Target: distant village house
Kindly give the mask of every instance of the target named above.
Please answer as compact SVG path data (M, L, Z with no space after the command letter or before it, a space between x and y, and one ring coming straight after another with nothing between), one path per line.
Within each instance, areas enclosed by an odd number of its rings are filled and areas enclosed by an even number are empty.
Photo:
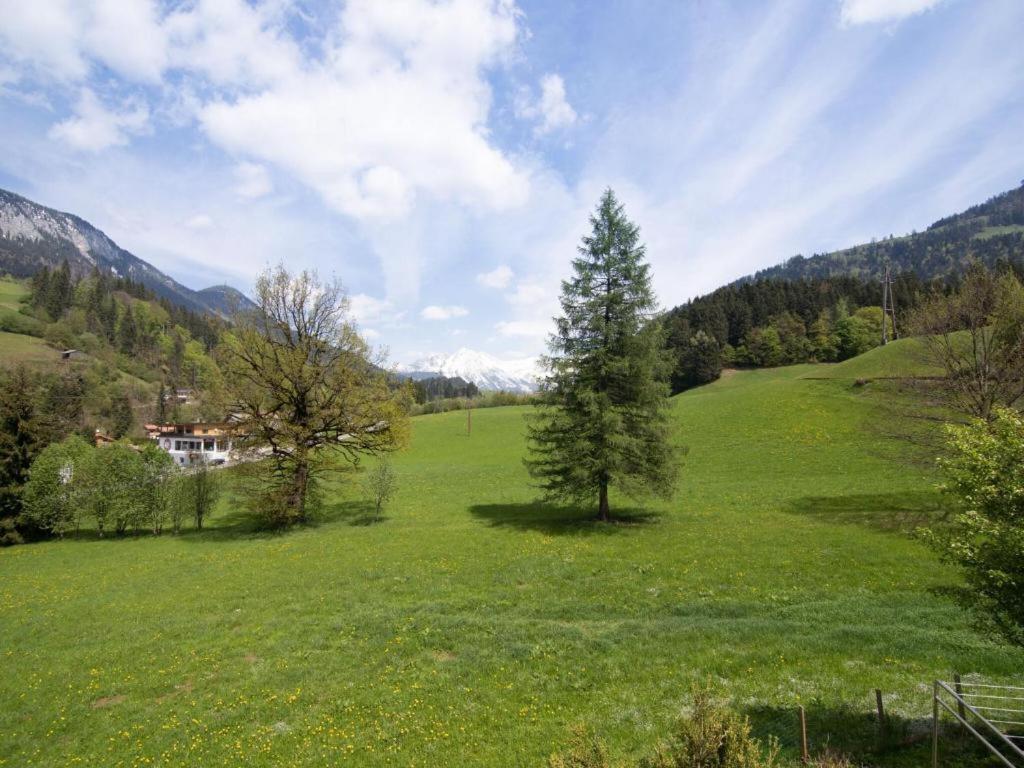
M230 462L233 445L231 424L225 423L213 423L192 422L157 425L146 424L148 436L162 449L168 452L179 466L187 467L200 462L212 465L222 465Z

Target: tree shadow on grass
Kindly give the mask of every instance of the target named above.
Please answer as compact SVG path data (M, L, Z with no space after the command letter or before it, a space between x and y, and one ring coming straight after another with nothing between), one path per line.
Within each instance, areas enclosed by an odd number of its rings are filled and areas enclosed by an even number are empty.
M910 534L924 526L941 525L950 518L952 511L942 494L937 491L909 491L889 494L853 494L842 496L808 496L790 500L785 510L823 522L858 525L881 531Z
M214 515L201 531L190 527L179 535L184 540L196 543L207 543L238 539L272 538L303 530L313 529L339 523L347 523L352 526L369 525L385 521L386 517L376 518L372 505L365 501L353 501L330 504L322 504L312 512L304 523L287 526L280 526L269 523L256 512L247 509L245 501L234 495L227 503L232 512Z
M469 508L472 515L491 526L537 531L550 535L572 535L611 534L623 532L638 526L648 525L657 522L660 516L641 509L625 509L617 511L608 521L601 521L592 509L547 504L540 502L492 504L473 505Z
M812 757L828 751L847 756L856 765L903 767L930 765L932 745L932 719L930 714L917 717L903 717L887 712L884 727L879 726L877 714L873 711L858 710L851 706L831 706L812 701L805 704L809 751ZM800 730L798 708L755 706L741 710L750 720L753 735L764 740L772 736L778 739L785 757L800 758ZM964 736L964 732L948 720L942 720L940 734L940 765L978 767L991 765L983 746ZM922 710L930 707L930 696L925 694L921 702Z
M382 515L378 516L373 503L365 500L357 500L353 501L341 502L328 505L323 505L310 524L315 527L322 525L337 523L345 523L351 526L373 526L387 521L389 517Z

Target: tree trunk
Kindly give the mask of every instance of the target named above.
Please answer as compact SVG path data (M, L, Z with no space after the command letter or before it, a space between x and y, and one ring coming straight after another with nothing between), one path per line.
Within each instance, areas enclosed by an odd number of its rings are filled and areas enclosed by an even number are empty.
M603 521L608 522L610 514L608 496L608 484L607 480L602 480L600 484L599 497L599 518Z
M295 478L293 504L293 509L298 522L305 522L306 518L306 497L308 488L309 472L309 461L303 456L298 459L295 471Z

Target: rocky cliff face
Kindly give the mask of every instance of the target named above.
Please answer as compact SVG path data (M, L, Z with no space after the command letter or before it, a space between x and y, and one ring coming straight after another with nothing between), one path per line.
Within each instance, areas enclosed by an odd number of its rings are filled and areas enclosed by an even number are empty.
M0 189L0 269L18 277L27 277L46 266L54 269L66 259L75 275L80 277L88 274L95 268L141 283L159 296L195 311L224 315L233 301L249 302L241 293L227 286L218 286L200 291L193 291L119 246L101 231L79 217L43 206L14 193Z

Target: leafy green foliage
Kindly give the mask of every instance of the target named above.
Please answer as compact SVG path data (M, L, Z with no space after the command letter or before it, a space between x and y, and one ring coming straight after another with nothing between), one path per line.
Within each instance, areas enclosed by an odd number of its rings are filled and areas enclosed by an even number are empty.
M562 284L562 316L556 320L556 332L549 343L551 356L545 360L548 370L538 411L530 426L531 455L526 465L548 499L587 503L598 500L598 515L607 520L609 513L608 490L615 485L633 497L647 493L668 497L674 488L677 472L668 419L669 369L661 324L651 321L655 300L638 227L627 219L612 191L607 190L591 220L592 234L584 237L573 265L573 277Z
M652 757L641 762L641 768L773 768L779 749L777 741L772 739L766 750L759 741L751 736L750 721L728 708L714 702L709 688L697 686L693 690L692 711L687 715L680 717L669 739L659 745Z
M232 330L225 335L221 355L236 409L244 418L249 446L269 450L268 467L252 475L259 485L253 499L269 524L282 525L306 521L318 498L316 491L320 476L335 468L329 453L339 455L353 463L359 456L383 454L400 448L407 435L408 392L403 388L395 389L348 316L348 301L339 283L325 284L309 271L292 276L282 265L261 274L255 285L258 309L237 314Z
M963 569L980 613L989 617L1001 631L1017 643L1024 644L1024 417L1019 412L1004 408L995 408L990 421L979 419L968 425L949 427L951 456L940 461L947 476L947 490L959 499L963 508L952 529L933 531L931 537L946 559Z
M212 513L221 494L222 488L221 477L205 462L199 461L185 475L179 487L179 494L176 501L183 508L191 511L197 530L202 530L204 523ZM180 521L175 521L175 532L179 531Z
M676 392L701 383L704 377L696 373L696 366L708 358L695 358L691 353L689 341L702 332L717 343L721 351L720 363L742 366L769 367L809 362L835 362L853 357L881 344L881 308L874 305L882 298L881 282L846 276L797 280L763 279L732 284L669 311L666 315L667 345L676 359L672 386ZM927 285L910 272L897 277L893 288L900 321L926 296L946 290L945 285Z
M73 435L62 441L46 446L33 461L23 493L23 504L26 517L40 529L62 536L68 531L80 529L82 516L82 507L79 489L83 488L93 448L79 436Z
M397 492L397 478L391 462L383 457L367 474L365 481L366 489L374 505L375 519L380 520L384 509Z

